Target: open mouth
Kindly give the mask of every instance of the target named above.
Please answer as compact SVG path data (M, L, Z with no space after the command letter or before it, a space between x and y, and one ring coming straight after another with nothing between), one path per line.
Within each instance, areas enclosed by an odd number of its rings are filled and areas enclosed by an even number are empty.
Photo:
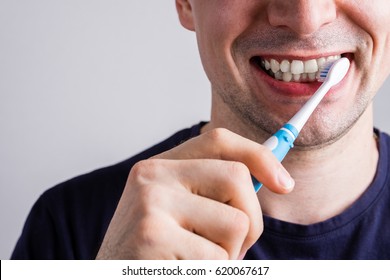
M333 56L322 57L314 59L306 60L305 61L296 59L292 60L285 59L267 58L256 56L252 57L250 62L273 78L277 80L287 82L308 83L317 81L317 79L321 71L323 66L336 60L345 55L331 55Z

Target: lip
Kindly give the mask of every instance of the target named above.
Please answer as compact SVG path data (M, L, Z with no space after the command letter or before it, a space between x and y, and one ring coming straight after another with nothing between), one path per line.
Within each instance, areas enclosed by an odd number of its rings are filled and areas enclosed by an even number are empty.
M316 90L320 87L322 83L317 81L308 83L286 82L274 79L266 73L261 69L254 62L250 61L251 67L253 70L255 78L258 84L266 86L269 93L276 97L286 97L290 99L296 99L305 97L309 97L314 94ZM337 96L341 94L340 87L341 89L348 79L349 73L347 73L346 77L337 85L332 88L327 94L328 97L337 98ZM324 56L320 56L300 57L296 56L294 57L288 56L290 57L274 56L269 55L260 57L264 58L287 59L293 60L291 59L307 60L315 58L324 57ZM353 53L346 53L341 56L348 58L351 62L351 67L353 62ZM329 56L334 54L326 55L325 56Z
M281 55L277 54L273 55L269 54L265 55L254 55L251 57L258 56L267 59L275 59L279 61L285 60L285 59L290 61L293 60L300 60L305 61L313 59L318 59L320 58L334 56L342 54L342 56L349 56L352 54L350 53L344 53L346 52L341 53L337 53L331 52L333 53L321 53L321 55L316 54L303 56L297 55Z

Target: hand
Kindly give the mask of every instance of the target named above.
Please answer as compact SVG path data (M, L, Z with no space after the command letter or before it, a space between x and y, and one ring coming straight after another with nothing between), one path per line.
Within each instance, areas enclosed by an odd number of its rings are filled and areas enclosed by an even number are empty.
M190 140L175 148L150 159L139 162L132 169L116 211L110 224L97 257L99 259L236 259L248 250L259 237L263 230L261 209L251 181L251 173L271 190L278 193L289 193L294 183L289 175L268 149L256 143L224 129L215 129Z

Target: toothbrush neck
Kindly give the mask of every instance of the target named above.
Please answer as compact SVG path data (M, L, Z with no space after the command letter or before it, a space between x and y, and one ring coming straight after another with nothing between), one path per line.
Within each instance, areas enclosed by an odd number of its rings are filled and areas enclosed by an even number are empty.
M294 149L287 156L283 164L295 180L296 184L293 192L284 196L276 195L264 188L260 191L258 196L264 212L272 217L297 223L308 224L325 220L342 212L358 199L371 183L374 177L379 157L377 143L373 136L372 109L368 109L349 132L336 142L324 148L308 151L301 151Z

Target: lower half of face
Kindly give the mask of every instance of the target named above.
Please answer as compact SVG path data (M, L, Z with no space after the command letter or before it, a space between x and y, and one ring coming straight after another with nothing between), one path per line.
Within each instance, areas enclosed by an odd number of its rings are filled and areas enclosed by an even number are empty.
M269 30L265 28L259 31L247 29L235 38L220 46L212 52L204 52L202 58L205 69L212 84L213 94L218 95L223 105L215 108L228 109L233 118L237 118L240 122L229 122L243 124L239 131L250 131L249 135L257 135L256 139L264 139L274 133L296 113L321 85L315 78L315 72L320 70L324 62L342 57L348 58L351 63L348 73L342 81L328 92L305 125L296 141L295 145L304 149L315 149L332 143L347 133L357 122L369 106L376 92L390 72L390 56L386 50L390 47L388 40L381 40L379 36L373 35L349 22L341 22L327 27L311 37L304 40L284 31ZM200 49L209 50L215 48L215 44L210 46L206 40L200 40ZM373 117L367 113L364 117Z
M295 143L296 146L307 149L320 147L332 143L348 132L363 113L371 102L371 94L367 92L357 96L348 103L343 105L336 105L332 102L326 101L318 106L302 130ZM274 133L298 111L302 104L274 104L270 106L263 102L259 102L256 93L249 91L244 93L242 90L234 91L233 86L228 89L216 90L214 94L219 94L225 104L235 116L234 117L240 119L241 123L245 123L251 134L255 133L261 137L266 137Z
M274 133L295 114L319 87L321 83L305 81L285 81L268 72L273 71L265 69L263 61L257 62L251 61L241 62L234 66L240 74L238 78L226 71L224 78L220 77L215 79L222 82L213 83L213 94L217 94L224 104L241 123L245 124L246 128L240 130L249 129L251 134L259 135L259 139L269 136ZM368 72L363 71L356 66L355 56L350 56L351 66L347 75L342 82L330 90L313 113L295 142L296 148L307 149L315 149L332 143L347 133L365 111L374 96L373 87L369 82ZM223 70L217 75L224 76ZM224 108L223 105L217 108Z
M214 95L219 96L217 110L226 110L220 114L228 122L243 125L238 131L250 131L249 135L258 135L257 139L263 139L274 133L298 111L320 85L313 74L325 60L344 56L351 60L351 66L345 79L327 94L310 118L295 143L303 148L315 148L334 142L347 132L363 114L377 91L390 72L390 23L389 0L331 1L337 9L335 16L309 35L301 36L291 22L279 24L269 22L269 3L279 3L282 7L287 1L197 1L193 0L198 41L203 64L212 85ZM290 20L299 18L291 14ZM228 120L235 117L238 121ZM304 16L303 20L312 18Z

